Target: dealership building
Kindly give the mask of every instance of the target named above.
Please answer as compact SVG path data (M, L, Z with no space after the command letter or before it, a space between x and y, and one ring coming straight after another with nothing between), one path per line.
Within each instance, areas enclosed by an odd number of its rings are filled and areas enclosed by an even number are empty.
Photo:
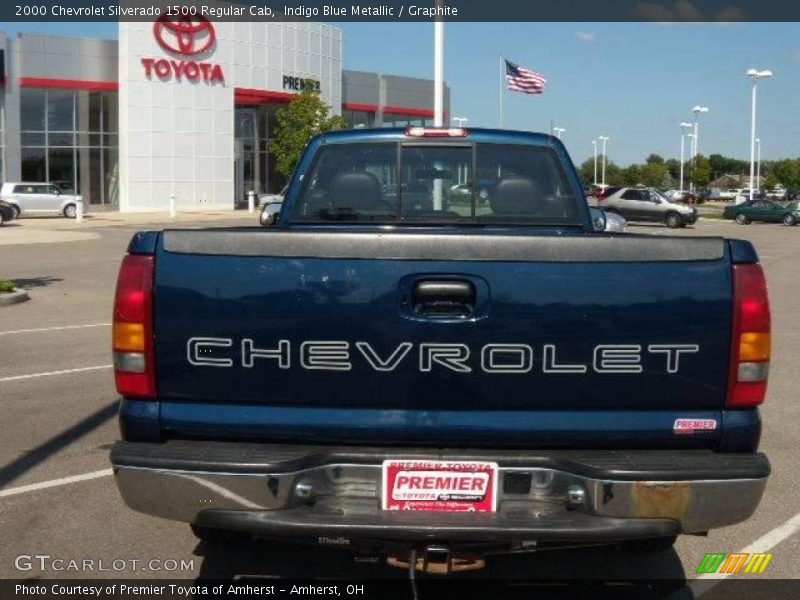
M179 210L229 209L245 205L247 191L278 192L286 181L278 172L268 143L276 125L276 112L306 86L314 87L334 114L342 114L351 128L432 124L434 92L431 80L342 69L343 30L320 23L210 22L196 19L177 22L163 18L152 22L120 22L118 41L31 34L8 36L0 32L2 91L0 98L0 178L4 181L49 181L83 196L88 210L167 211L173 193ZM449 114L449 90L445 88L445 112Z

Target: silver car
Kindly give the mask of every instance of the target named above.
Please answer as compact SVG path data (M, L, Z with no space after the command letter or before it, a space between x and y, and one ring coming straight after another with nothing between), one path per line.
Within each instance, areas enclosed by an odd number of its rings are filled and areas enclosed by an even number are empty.
M32 182L28 183L22 182L19 183L4 183L0 189L0 199L10 203L17 217L26 215L41 214L62 214L68 218L75 218L77 213L77 196L65 193L53 183Z
M664 194L654 188L636 187L623 187L619 188L607 188L606 195L597 202L597 206L608 212L616 213L629 221L640 221L661 222L672 228L682 227L688 224L693 224L697 221L698 215L696 208L684 204L670 201Z

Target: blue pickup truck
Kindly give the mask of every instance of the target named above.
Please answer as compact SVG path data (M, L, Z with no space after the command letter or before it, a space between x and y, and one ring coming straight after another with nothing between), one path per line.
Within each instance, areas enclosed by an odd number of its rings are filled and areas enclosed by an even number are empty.
M668 548L679 534L699 534L748 519L760 501L771 466L758 450L770 352L770 317L764 276L751 243L712 237L618 235L602 232L602 214L587 207L573 163L559 140L547 135L513 131L416 128L332 132L311 139L281 204L269 207L268 227L150 231L135 234L120 270L115 300L113 346L122 436L110 452L118 488L129 507L148 514L189 523L200 538L211 540L227 532L429 558L569 545L622 544L642 550ZM484 198L462 191L483 180Z

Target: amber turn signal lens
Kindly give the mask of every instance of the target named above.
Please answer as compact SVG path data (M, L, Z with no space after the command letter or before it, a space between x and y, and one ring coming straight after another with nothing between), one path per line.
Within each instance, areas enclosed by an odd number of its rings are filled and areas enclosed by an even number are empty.
M113 324L113 346L114 350L143 352L145 348L145 340L144 325L140 323L132 323L118 322Z
M766 361L770 359L771 339L770 333L759 333L749 332L740 334L739 360L744 362L761 361Z

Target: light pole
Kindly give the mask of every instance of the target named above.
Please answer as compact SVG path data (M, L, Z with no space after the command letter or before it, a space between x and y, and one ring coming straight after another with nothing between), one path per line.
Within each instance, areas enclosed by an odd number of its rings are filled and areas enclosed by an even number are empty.
M602 143L602 184L604 188L605 186L606 162L606 151L607 145L606 147L607 142L610 138L606 135L602 135L598 138Z
M745 74L752 80L751 105L751 149L750 182L749 198L752 202L754 193L755 148L756 142L756 112L757 82L759 79L769 77L773 75L772 71L766 70L749 69Z
M756 168L756 182L760 191L761 179L760 175L761 169L761 145L760 138L756 138L755 142L757 147Z
M698 116L702 113L709 113L709 107L695 105L692 110L694 114L694 135L691 156L693 165L699 150L699 133ZM693 192L694 189L694 184L692 181L691 188Z
M464 123L468 122L469 119L465 117L452 117L452 121L456 121L458 128L463 127Z
M686 134L685 132L687 128L692 128L692 123L680 122L681 134L680 164L680 192L682 193L684 189L684 166L685 158L684 160L685 140Z
M561 134L567 131L565 130L567 129L560 127L554 127L553 130L555 133L558 139L561 139Z
M597 140L592 140L594 160L594 170L593 183L596 187L597 183L597 157L598 159L597 152Z

